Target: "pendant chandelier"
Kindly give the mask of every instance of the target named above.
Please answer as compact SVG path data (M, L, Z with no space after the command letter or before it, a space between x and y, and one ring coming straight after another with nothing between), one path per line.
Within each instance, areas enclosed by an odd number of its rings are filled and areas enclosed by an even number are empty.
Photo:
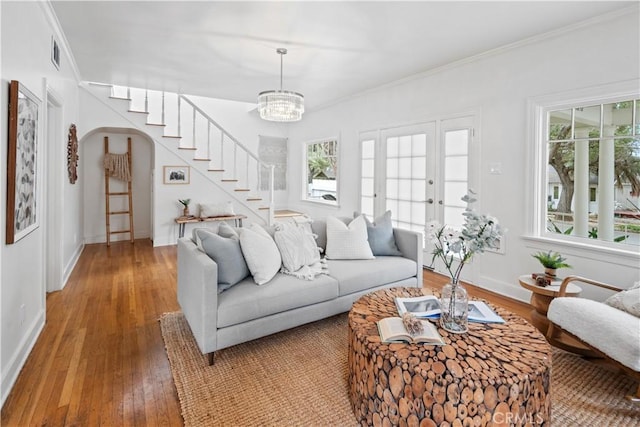
M264 91L258 94L258 106L261 118L269 121L286 122L292 122L301 120L304 109L304 96L296 92L282 90L283 72L283 55L287 54L287 49L282 48L278 48L277 52L280 56L281 67L280 70L280 90L274 90Z

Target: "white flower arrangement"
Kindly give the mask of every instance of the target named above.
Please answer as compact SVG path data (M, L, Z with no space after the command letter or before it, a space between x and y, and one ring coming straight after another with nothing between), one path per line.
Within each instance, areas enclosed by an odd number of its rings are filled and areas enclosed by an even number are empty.
M436 221L429 222L426 226L426 238L435 245L432 255L431 267L437 257L441 259L450 275L453 283L457 285L462 268L466 263L471 261L474 255L478 253L483 253L486 249L499 247L499 242L504 232L497 219L489 215L477 213L469 206L476 201L473 190L469 189L468 193L461 199L468 204L463 215L465 219L462 230L458 231L449 226L442 225ZM456 260L460 263L453 271L453 265Z

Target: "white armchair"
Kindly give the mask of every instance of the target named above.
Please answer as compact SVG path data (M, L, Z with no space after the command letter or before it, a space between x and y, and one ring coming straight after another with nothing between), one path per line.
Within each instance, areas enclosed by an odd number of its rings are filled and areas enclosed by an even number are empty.
M564 279L560 287L559 297L554 299L550 304L548 312L550 323L547 333L547 339L552 345L563 348L559 338L562 333L567 334L593 350L596 355L606 358L635 379L640 382L640 318L605 303L578 297L565 297L566 289L569 283L575 281L614 291L626 291L623 289L589 279L576 276L570 276ZM634 400L640 400L640 384L634 396L628 396ZM635 293L631 298L636 298Z

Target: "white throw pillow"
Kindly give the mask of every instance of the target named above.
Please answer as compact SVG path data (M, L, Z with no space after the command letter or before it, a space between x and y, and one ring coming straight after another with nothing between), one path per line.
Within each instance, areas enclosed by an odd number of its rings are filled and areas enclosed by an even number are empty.
M359 216L352 221L347 225L339 219L332 216L328 216L326 222L327 239L326 250L326 257L329 259L375 259L368 242L368 237L366 223L363 216Z
M613 307L631 314L637 317L640 317L640 282L636 282L632 287L627 290L619 292L609 297L605 302L607 304Z
M230 202L224 202L226 203L210 204L200 204L200 217L205 218L210 217L231 216L235 215L233 208L233 204Z
M304 266L309 266L320 261L320 254L314 237L312 233L301 226L289 223L276 224L276 230L274 236L275 242L280 252L284 269L290 272L295 272Z
M280 269L282 262L280 253L272 237L260 226L256 224L252 224L247 228L240 229L240 244L246 263L257 285L262 285L268 282L277 274Z

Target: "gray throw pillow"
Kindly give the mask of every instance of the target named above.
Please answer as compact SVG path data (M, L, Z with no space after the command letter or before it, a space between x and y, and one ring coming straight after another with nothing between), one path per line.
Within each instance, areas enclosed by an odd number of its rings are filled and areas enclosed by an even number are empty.
M374 224L365 217L367 227L368 241L374 256L401 256L403 255L396 246L395 239L393 233L393 227L391 219L391 211L389 210L375 220Z
M217 280L219 293L241 281L249 275L249 271L241 250L240 244L237 239L223 237L207 229L198 229L196 233L200 241L202 249L209 257L217 263L218 271L218 276Z

